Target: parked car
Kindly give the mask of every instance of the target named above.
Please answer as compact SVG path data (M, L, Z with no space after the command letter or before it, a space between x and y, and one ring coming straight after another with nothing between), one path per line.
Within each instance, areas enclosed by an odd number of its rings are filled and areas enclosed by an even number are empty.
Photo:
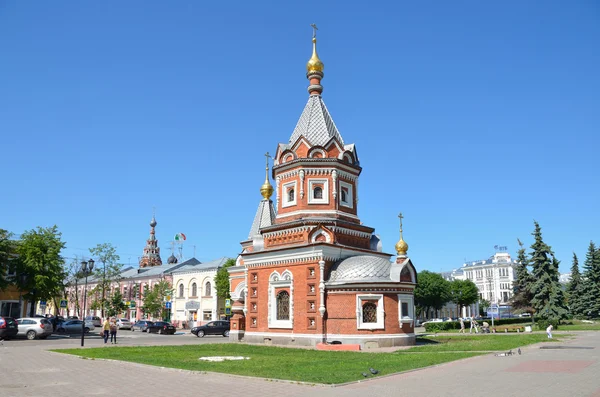
M119 330L123 329L132 330L132 326L131 322L128 319L122 318L118 319L117 320L117 326Z
M82 332L82 326L83 320L68 320L58 324L56 332L60 334L76 334ZM84 332L88 333L96 328L92 322L85 321Z
M49 319L43 318L30 317L26 318L21 318L16 320L18 324L18 330L17 337L25 337L30 340L36 339L45 339L52 334L53 330L52 324Z
M433 319L431 319L426 321L422 323L422 326L424 326L429 323L443 322L444 320L437 318Z
M206 335L221 335L228 338L230 331L230 321L212 321L207 324L195 327L191 329L191 333L195 334L198 337L203 337Z
M18 323L14 318L10 317L0 316L0 338L9 339L17 335L18 331Z
M173 325L167 322L161 321L157 321L147 327L147 332L149 333L170 334L174 334L176 329Z
M149 326L153 325L153 323L152 321L144 320L140 320L138 321L132 325L131 330L132 331L139 330L143 332L147 332Z
M100 327L102 326L102 322L100 318L101 317L93 316L86 316L85 319L86 322L91 322L94 326L95 327Z

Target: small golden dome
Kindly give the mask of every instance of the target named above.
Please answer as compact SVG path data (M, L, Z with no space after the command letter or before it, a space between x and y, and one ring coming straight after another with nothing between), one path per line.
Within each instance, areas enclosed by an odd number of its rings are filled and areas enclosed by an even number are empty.
M269 156L270 158L268 151L265 155L266 159L266 167L265 171L266 173L264 182L260 189L261 194L264 198L268 200L272 195L274 191L273 187L270 183L268 174L269 168L268 162Z
M312 40L313 44L313 52L312 56L308 62L307 63L307 72L309 73L316 72L320 72L322 73L324 69L324 65L323 63L319 58L317 54L316 45L317 40L315 36Z
M408 245L401 237L400 240L396 243L395 248L397 252L398 255L406 255L408 250Z

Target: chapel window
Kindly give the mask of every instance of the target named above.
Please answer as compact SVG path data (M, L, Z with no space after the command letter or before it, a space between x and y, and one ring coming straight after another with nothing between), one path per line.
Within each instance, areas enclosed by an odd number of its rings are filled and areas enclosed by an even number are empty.
M293 202L295 199L295 192L293 188L288 190L288 202Z
M362 312L363 323L377 323L377 307L374 303L370 302L368 302L364 304L362 309L363 313Z
M346 188L342 188L341 191L341 201L345 203L349 202L348 201L347 194L348 196L348 190Z
M317 199L322 199L323 197L323 189L320 187L315 187L313 193L314 198Z
M277 302L276 300L277 308L277 320L289 320L290 314L290 297L288 291L282 291L277 294Z

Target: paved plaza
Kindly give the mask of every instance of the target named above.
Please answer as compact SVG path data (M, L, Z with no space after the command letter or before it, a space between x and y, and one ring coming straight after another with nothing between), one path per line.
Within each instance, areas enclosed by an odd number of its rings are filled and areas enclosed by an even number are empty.
M89 360L47 351L53 348L79 347L79 339L54 337L43 341L11 340L0 345L0 396L113 395L133 395L206 396L232 394L231 382L241 382L246 397L261 396L397 396L401 395L416 396L484 396L488 395L509 396L600 396L600 332L574 332L575 338L564 342L549 344L544 343L524 348L522 355L498 357L491 354L401 374L387 376L337 387L306 385L288 382L234 376L215 373L200 373L113 361ZM137 345L218 343L227 342L226 338L213 337L197 338L188 334L164 336L125 332L120 333L120 345L131 346ZM86 340L86 347L96 347L104 345L99 337L94 336Z

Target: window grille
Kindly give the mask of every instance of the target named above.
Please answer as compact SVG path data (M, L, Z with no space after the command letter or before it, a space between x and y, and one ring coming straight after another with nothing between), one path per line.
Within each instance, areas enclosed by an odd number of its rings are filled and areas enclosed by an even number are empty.
M322 199L323 197L323 189L320 187L316 187L315 186L313 195L315 199Z
M289 320L290 301L289 299L290 297L288 291L281 291L277 296L277 320Z
M368 302L363 305L363 323L376 323L377 321L377 307L374 303Z

